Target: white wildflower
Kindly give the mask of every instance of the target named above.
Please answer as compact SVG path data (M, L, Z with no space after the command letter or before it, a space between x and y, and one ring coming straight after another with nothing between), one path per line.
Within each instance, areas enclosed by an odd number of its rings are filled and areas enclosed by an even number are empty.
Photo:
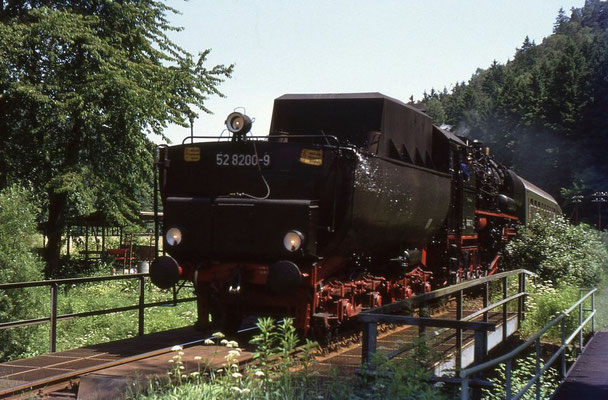
M195 356L194 359L195 361L199 361L203 359L202 358L201 356Z
M211 339L206 339L204 342L205 345L215 345L215 342Z
M220 344L225 345L227 345L229 343L228 340L224 339L222 340L221 340Z
M174 363L174 361L175 360L171 359L167 361L170 363Z
M236 357L240 356L240 352L237 350L231 350L228 352L228 356L232 357Z
M225 337L226 336L222 333L220 332L216 332L212 334L212 337L219 338L220 338L220 339Z
M191 377L195 377L199 375L200 373L196 371L191 373L190 374Z
M256 371L255 371L254 375L257 377L261 377L265 376L265 373L263 371L259 370L258 370Z
M179 366L180 371L181 370L184 370L186 368L183 366Z
M242 391L239 387L233 386L235 387L230 388L234 391L238 393L241 393Z
M243 388L241 392L244 394L248 394L250 391L251 390L247 388Z
M179 351L183 350L183 347L179 345L176 345L172 347L171 350L172 351Z
M241 378L242 378L242 374L238 372L234 372L233 374L232 372L232 377L236 379Z
M179 356L183 356L185 353L183 351L179 351L178 354Z

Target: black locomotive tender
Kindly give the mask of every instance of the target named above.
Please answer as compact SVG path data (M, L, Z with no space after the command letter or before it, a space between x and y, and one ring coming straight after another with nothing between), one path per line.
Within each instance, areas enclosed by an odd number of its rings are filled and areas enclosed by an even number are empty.
M275 315L295 317L296 326L304 333L311 328L332 329L361 311L450 284L498 271L503 246L514 234L517 223L525 223L537 214L556 214L562 212L554 198L495 161L487 148L432 125L431 118L414 108L380 93L285 95L275 100L269 136L250 137L251 120L244 114L233 112L226 121L230 139L196 143L191 136L182 144L161 149L158 163L163 211L164 249L170 254L154 260L150 271L153 282L161 288L169 288L181 279L193 281L198 299L199 322L213 321L226 331L237 328L243 315Z

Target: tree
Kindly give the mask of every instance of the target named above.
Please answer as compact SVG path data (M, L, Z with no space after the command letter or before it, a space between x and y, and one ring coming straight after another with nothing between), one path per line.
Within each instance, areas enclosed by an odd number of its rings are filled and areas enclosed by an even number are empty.
M195 106L208 113L204 105L208 95L220 95L218 85L232 73L233 65L206 67L207 50L195 57L171 41L166 33L179 30L168 23L167 14L178 12L158 0L55 0L43 1L11 1L0 7L0 127L3 152L0 185L19 180L30 180L38 191L45 194L46 224L48 243L46 250L47 272L52 273L58 268L62 233L69 214L97 209L120 222L133 217L138 197L145 196L150 180L152 146L147 137L148 132L161 135L169 122L186 126L186 119Z
M553 31L555 33L561 33L561 29L569 22L569 18L567 17L565 12L563 8L560 8L558 14L558 15L554 24Z
M42 269L43 261L33 252L34 240L37 236L36 227L36 206L30 190L16 185L12 185L0 190L0 283L19 282L42 279ZM41 317L40 310L46 309L41 292L31 289L12 289L4 291L0 299L0 321L14 321L31 318ZM25 328L0 330L0 362L35 352L39 350L38 345L45 342L41 339L44 329L41 331L39 326L30 326Z

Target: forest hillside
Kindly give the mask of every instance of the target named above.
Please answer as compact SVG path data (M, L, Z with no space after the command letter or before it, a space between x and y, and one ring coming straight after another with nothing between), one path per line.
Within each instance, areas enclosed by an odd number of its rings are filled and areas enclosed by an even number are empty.
M608 1L588 0L581 9L573 8L570 13L560 10L555 21L553 34L538 44L526 37L512 59L505 64L494 62L486 69L478 69L468 82L456 83L452 88L425 93L422 103L437 125L449 124L457 134L480 140L491 147L498 160L512 168L523 177L537 184L556 197L567 213L572 211L571 198L575 195L588 195L598 191L608 191L608 38Z

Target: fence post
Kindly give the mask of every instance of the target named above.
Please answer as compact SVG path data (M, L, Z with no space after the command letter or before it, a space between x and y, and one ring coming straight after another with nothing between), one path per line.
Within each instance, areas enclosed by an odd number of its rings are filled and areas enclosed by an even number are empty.
M57 303L58 287L57 283L52 283L50 289L50 332L49 343L50 353L56 352L57 318Z
M457 371L461 369L462 365L462 330L459 326L456 330L456 365L455 370ZM456 295L457 304L456 315L456 319L459 321L463 318L463 291L459 290Z
M372 358L374 353L376 352L377 338L377 322L367 322L363 322L362 337L362 360L364 365L367 364L367 369L371 370L375 369Z
M503 342L505 342L507 338L507 332L508 312L507 303L505 303L502 307L502 317L503 321L502 338ZM507 298L508 296L508 277L504 277L503 280L503 300Z
M145 300L145 281L143 276L139 276L139 299L138 322L138 335L143 337L144 333L144 322Z

